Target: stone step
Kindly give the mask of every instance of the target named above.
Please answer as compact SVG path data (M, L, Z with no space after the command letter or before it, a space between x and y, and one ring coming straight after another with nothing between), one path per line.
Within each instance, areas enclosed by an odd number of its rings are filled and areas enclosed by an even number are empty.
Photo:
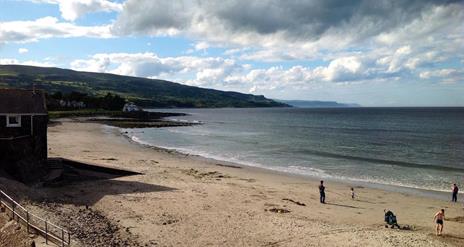
M53 160L49 159L47 163L47 167L52 170L53 169L63 169L63 164L61 160Z

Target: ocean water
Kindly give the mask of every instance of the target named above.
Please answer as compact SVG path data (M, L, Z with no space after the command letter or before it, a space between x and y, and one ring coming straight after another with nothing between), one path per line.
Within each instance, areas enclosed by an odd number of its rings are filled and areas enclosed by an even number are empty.
M433 191L449 191L452 183L456 182L464 187L464 108L347 108L325 109L281 108L253 109L166 109L156 111L181 112L188 113L188 116L171 118L177 121L197 121L204 124L195 126L153 129L123 129L132 140L149 145L157 146L197 155L301 175L330 179L337 179L381 185L389 185Z

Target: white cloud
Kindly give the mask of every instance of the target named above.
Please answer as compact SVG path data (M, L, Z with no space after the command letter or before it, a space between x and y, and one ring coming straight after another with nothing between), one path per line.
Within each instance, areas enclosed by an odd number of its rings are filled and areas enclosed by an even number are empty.
M399 48L392 54L378 59L376 63L380 64L389 66L387 72L392 73L397 72L404 68L406 66L404 66L409 57L409 54L411 54L411 48L408 44L407 46L403 46ZM416 62L411 60L407 65L409 67L414 67Z
M347 81L355 79L361 74L365 71L362 65L361 61L359 57L352 56L350 57L346 57L338 58L330 62L329 66L321 71L324 76L325 80L332 81Z
M279 67L273 67L266 69L254 69L250 64L240 65L236 60L217 57L198 57L192 56L170 57L159 57L153 53L108 53L96 54L86 59L75 60L71 64L71 68L78 70L113 73L118 74L171 80L190 85L213 87L219 89L225 89L234 88L238 90L264 89L269 90L275 90L279 88L306 88L315 84L334 83L353 83L369 79L376 80L383 79L387 65L373 69L370 66L375 60L359 56L353 56L341 57L333 60L326 66L321 66L313 68L301 66L296 66L286 69Z
M19 54L24 54L28 52L29 50L26 48L19 48L18 51Z
M122 53L96 54L87 59L74 60L71 64L72 69L88 71L113 73L117 74L153 78L160 78L177 81L191 85L206 86L222 86L228 82L224 79L228 74L242 70L245 66L238 65L234 60L217 57L195 57L191 56L171 57L162 58L153 53L148 52L146 53Z
M19 61L17 59L5 58L1 58L0 60L0 64L4 65L11 64L19 64Z
M125 75L164 79L171 80L190 85L213 87L219 89L229 89L231 88L239 90L262 89L262 88L271 89L293 87L300 87L317 82L333 81L340 80L348 80L352 74L360 73L361 65L357 58L351 57L340 59L333 62L327 67L319 67L313 70L307 67L297 66L288 69L284 69L280 67L274 67L267 69L254 69L249 65L239 65L236 60L217 57L197 57L193 56L171 57L158 57L155 53L146 53L120 53L96 54L86 59L76 60L71 63L71 69L88 71L113 73Z
M442 84L453 84L460 83L464 82L464 70L462 69L447 68L445 69L440 69L424 71L419 74L420 79L436 81Z
M86 14L94 12L105 12L122 11L123 4L112 1L104 0L31 0L32 2L41 3L55 4L59 5L59 9L64 20L73 21Z
M248 87L250 93L255 93L265 91L278 91L290 89L305 89L309 88L315 84L321 83L323 79L320 74L309 68L301 66L295 66L288 69L284 69L281 67L273 67L266 69L256 69L250 70L242 76L230 76L227 80L239 82Z
M112 37L110 30L110 26L79 26L71 23L63 22L59 22L57 18L53 17L45 17L30 21L14 21L0 22L0 43L19 43L32 42L44 39L55 37L69 38L72 37L84 37L107 38Z
M10 58L0 58L0 64L3 65L26 65L30 66L49 67L56 67L56 65L48 61L36 61L30 60L24 61L20 61L16 59Z
M266 91L304 90L325 85L334 85L344 83L354 83L366 81L367 79L374 80L383 79L383 75L370 68L366 68L363 63L368 61L363 61L362 57L351 56L347 57L341 57L333 60L326 66L320 66L313 68L298 65L285 69L279 66L266 69L250 69L246 71L241 75L230 75L224 79L248 86L249 92Z
M206 42L197 42L199 43L195 44L194 48L198 51L199 50L205 50L209 48L211 46Z
M427 79L431 78L432 77L438 77L447 76L457 71L453 69L443 69L441 70L425 71L420 73L420 78Z

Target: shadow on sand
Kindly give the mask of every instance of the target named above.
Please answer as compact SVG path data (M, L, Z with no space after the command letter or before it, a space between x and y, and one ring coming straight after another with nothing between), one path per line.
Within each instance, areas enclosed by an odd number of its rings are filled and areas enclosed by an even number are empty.
M139 176L144 174L130 171L92 164L88 164L80 162L61 159L61 174L49 182L44 184L41 195L34 198L36 201L52 203L73 204L79 206L88 206L93 205L99 201L104 197L110 195L129 195L134 198L143 197L142 193L163 192L177 190L174 188L135 181L127 181L125 177L132 176Z
M449 234L445 234L441 237L448 238L456 240L464 240L464 237L460 236L453 235Z
M61 187L44 188L45 195L41 198L35 198L41 201L50 202L54 202L64 204L73 204L78 206L93 205L102 199L103 197L113 195L123 195L132 197L135 201L137 197L144 197L143 193L153 193L170 191L174 191L176 189L164 186L133 181L125 181L109 179L100 179L98 180L89 180L79 183L75 183Z
M368 200L355 199L355 201L360 202L372 204L377 204L375 202L367 201Z
M364 208L349 205L339 204L326 202L325 204L327 205L331 205L336 206L349 208L358 209L362 209Z

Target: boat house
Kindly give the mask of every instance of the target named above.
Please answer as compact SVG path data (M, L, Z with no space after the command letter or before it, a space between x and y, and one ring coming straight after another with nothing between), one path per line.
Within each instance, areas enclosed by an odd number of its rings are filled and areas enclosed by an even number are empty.
M0 170L23 182L30 182L35 180L42 176L46 173L47 161L47 130L48 116L44 92L33 90L5 89L0 89Z

